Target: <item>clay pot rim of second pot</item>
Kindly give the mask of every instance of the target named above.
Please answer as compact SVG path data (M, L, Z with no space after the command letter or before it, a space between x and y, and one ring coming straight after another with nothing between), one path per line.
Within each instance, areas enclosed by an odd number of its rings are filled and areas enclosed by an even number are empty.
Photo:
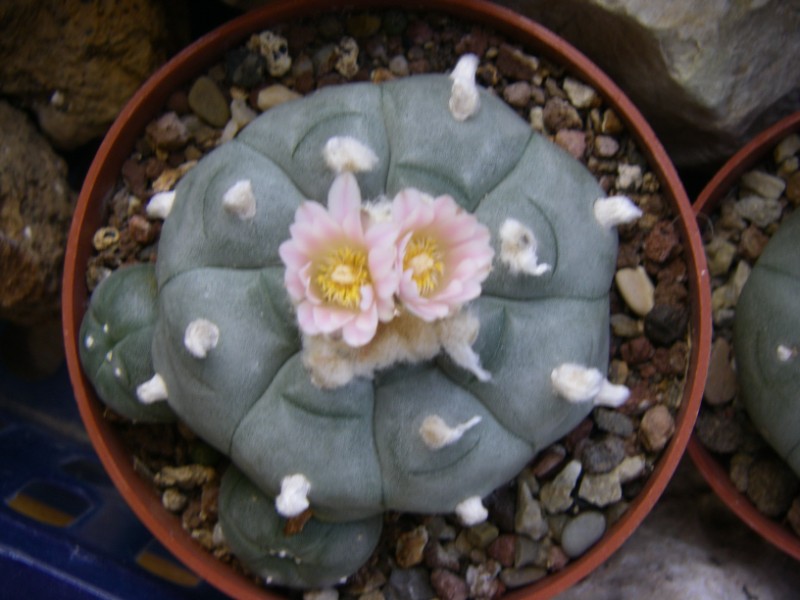
M249 12L198 39L158 70L139 90L121 112L104 139L89 170L75 210L65 258L62 305L67 362L82 417L91 440L113 482L138 517L174 555L216 587L237 598L276 598L272 591L260 588L200 548L182 528L178 518L165 510L147 483L134 472L127 453L103 417L103 410L80 366L77 347L78 330L88 297L83 275L93 233L92 220L99 221L100 206L110 197L122 165L145 126L162 109L172 91L192 79L251 34L277 24L323 11L393 8L444 13L492 28L517 43L567 67L568 71L595 88L620 117L657 174L677 216L689 272L690 295L693 299L691 326L691 358L683 399L676 421L679 425L644 487L631 506L594 547L560 571L509 594L508 598L547 598L561 592L589 574L622 545L650 511L665 488L686 447L698 411L708 363L711 334L710 315L710 288L701 240L686 193L672 163L649 125L624 93L593 63L554 33L511 10L480 0L432 0L401 3L397 0L310 0L306 2L280 0Z
M763 538L796 560L800 560L800 538L786 527L761 513L749 499L735 487L727 471L717 458L702 444L694 433L688 445L688 454L709 485L725 505L729 507L741 520ZM800 133L800 110L783 118L758 134L727 160L703 189L694 204L694 213L709 215L726 196L742 175L762 162L780 140L793 133Z

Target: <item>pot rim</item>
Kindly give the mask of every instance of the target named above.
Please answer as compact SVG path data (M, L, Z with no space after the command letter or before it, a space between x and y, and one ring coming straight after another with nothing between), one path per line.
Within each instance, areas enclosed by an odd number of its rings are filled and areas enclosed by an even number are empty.
M693 434L688 445L689 456L706 481L725 505L729 508L748 526L766 540L796 560L800 560L800 538L786 527L762 514L748 498L735 487L727 471L716 457L703 446L696 434ZM780 140L792 133L800 133L800 110L783 118L754 137L729 159L702 190L693 206L697 216L710 214L725 197L732 186L736 184L743 174L761 162Z
M507 36L509 40L556 62L594 88L622 120L662 183L662 191L675 211L684 246L692 301L690 359L676 430L645 485L628 510L612 525L597 544L562 570L508 594L506 598L531 600L553 597L585 577L617 550L648 514L666 486L684 453L699 409L709 359L711 334L710 285L700 234L686 192L668 155L647 122L626 95L591 61L556 34L512 10L481 0L309 0L277 0L239 16L190 44L152 75L128 102L107 133L88 172L76 206L65 255L62 301L63 329L68 368L79 409L93 445L109 475L135 514L163 545L191 569L222 591L237 598L279 598L273 591L259 587L203 550L181 526L178 517L165 510L147 483L135 473L127 452L102 415L103 409L79 364L77 336L88 298L84 275L94 230L92 222L99 226L101 207L110 196L123 163L148 122L162 109L171 91L200 74L228 50L243 42L249 35L281 22L319 13L345 9L349 10L394 8L445 13L464 20L478 22Z

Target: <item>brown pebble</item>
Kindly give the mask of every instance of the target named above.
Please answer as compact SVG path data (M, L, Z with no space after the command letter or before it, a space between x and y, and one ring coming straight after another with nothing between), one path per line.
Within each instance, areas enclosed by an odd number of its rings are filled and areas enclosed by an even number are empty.
M566 449L562 446L558 444L554 444L545 449L536 457L531 470L534 475L538 478L546 477L553 473L562 463L566 456Z
M759 228L754 225L750 225L742 232L739 245L739 251L744 258L750 262L754 262L760 256L769 240L769 239Z
M623 131L624 127L618 116L616 114L612 109L606 109L603 114L600 131L603 133L615 135L620 133Z
M612 158L619 150L619 143L614 138L607 135L598 135L594 141L594 152L598 157L605 158Z
M519 50L507 44L502 44L498 50L498 54L495 63L501 74L509 78L526 81L530 81L534 76L538 67L538 60L525 54Z
M395 555L398 565L402 568L409 568L419 564L423 561L425 547L428 541L428 534L426 529L422 525L411 531L401 534L397 541Z
M469 588L466 582L461 577L450 571L438 569L432 572L430 578L432 586L438 597L442 600L466 600L469 596Z
M489 557L495 560L503 566L508 567L513 566L516 552L516 536L511 534L503 534L490 543L486 550Z
M712 405L719 405L729 402L735 396L737 388L736 374L732 365L732 350L727 340L723 338L717 338L712 346L709 365L704 393L704 401Z
M559 98L552 98L546 102L543 111L543 116L545 127L551 132L556 132L562 129L581 129L583 124L578 111L566 100Z
M563 129L558 131L555 137L555 143L568 152L574 158L579 160L583 158L586 148L586 134L581 130L568 129Z
M639 365L651 359L654 354L654 349L650 341L645 336L640 336L622 344L620 348L622 359L629 365Z
M456 54L461 55L469 53L475 54L479 58L483 56L488 48L488 36L484 30L477 27L473 27L470 33L461 37L455 46L455 50Z
M640 424L639 437L646 449L652 452L656 452L662 450L666 445L672 436L675 430L675 424L674 419L667 408L662 405L656 405L648 410L643 417Z
M644 243L644 251L645 255L648 259L660 264L665 263L673 254L679 246L679 239L672 223L668 221L661 221L648 233Z
M797 478L784 462L775 458L756 459L750 469L748 475L748 482L747 495L756 506L760 512L771 517L777 517L789 510L800 485Z
M508 104L517 107L525 107L531 98L531 87L529 83L525 81L520 81L507 85L503 92L503 97Z
M143 245L149 244L153 242L157 233L157 230L153 223L143 216L137 214L131 216L128 223L129 231L131 238L136 242Z

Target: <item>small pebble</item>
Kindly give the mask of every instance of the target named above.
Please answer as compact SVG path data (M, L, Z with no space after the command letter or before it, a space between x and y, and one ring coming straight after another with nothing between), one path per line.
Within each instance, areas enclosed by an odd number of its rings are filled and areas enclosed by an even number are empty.
M412 567L422 563L425 547L428 541L428 533L424 526L420 526L409 532L406 532L400 535L397 541L395 552L395 557L399 566L404 569Z
M471 565L467 568L466 579L469 589L470 597L478 599L481 598L489 599L494 598L503 592L503 583L497 579L500 572L500 566L494 561L487 561L487 562L475 565Z
M663 346L669 346L686 335L689 318L689 311L684 305L676 306L671 304L657 303L644 319L644 331L650 341Z
M409 75L409 65L407 59L402 55L395 55L389 62L388 67L392 74L398 77L405 77Z
M189 132L185 124L175 112L167 112L156 120L148 124L146 128L146 135L155 147L168 151L178 150L186 145L190 138Z
M785 189L785 183L781 178L759 170L754 170L746 173L742 176L739 183L743 188L752 192L762 198L769 200L778 200Z
M297 99L301 97L301 95L280 84L274 84L259 91L257 97L257 106L259 110L264 111L289 101Z
M606 522L605 517L601 513L593 511L585 511L569 521L562 532L561 541L561 545L565 553L571 558L577 558L583 554L600 539L605 532L606 526Z
M749 483L749 471L754 461L754 456L743 452L738 452L731 458L729 470L729 475L734 486L740 493L746 493Z
M428 572L422 568L401 569L396 568L391 571L388 582L384 591L386 595L397 600L429 600L435 596L434 592L430 585Z
M578 111L567 101L560 98L552 98L546 102L543 111L543 122L548 131L555 133L563 129L582 129L583 123Z
M800 171L799 171L792 174L787 181L786 196L795 207L800 205Z
M749 471L748 480L747 495L761 513L771 517L777 517L786 512L789 508L800 487L800 483L795 475L783 461L770 458L764 458L755 460Z
M586 150L586 135L582 130L570 129L562 129L557 132L555 136L555 143L569 153L573 157L579 160L583 158Z
M517 588L529 585L541 579L547 575L547 570L540 567L527 567L519 569L505 569L501 571L500 578L504 585L510 589Z
M644 242L644 255L650 260L657 263L662 264L672 257L674 252L679 248L680 241L674 227L670 221L659 221L648 234Z
M503 92L503 97L506 101L509 104L516 107L525 107L531 98L531 87L529 83L525 81L520 81L507 85Z
M779 220L783 210L780 202L776 199L768 199L754 195L750 195L742 198L735 203L735 211L743 218L759 227L764 228L773 223Z
M598 135L594 141L594 152L598 157L605 158L610 158L617 154L619 150L619 144L614 138L607 135Z
M642 336L630 340L621 345L620 350L622 358L627 364L632 366L641 365L654 357L655 350L648 338Z
M548 532L548 525L542 513L541 504L534 497L527 483L521 481L518 486L517 507L515 518L515 530L517 533L524 534L535 540L543 538Z
M655 304L655 288L644 268L640 266L635 268L626 268L618 270L615 276L615 281L619 291L629 308L636 314L640 316L644 316L651 311Z
M736 374L732 366L731 346L725 338L717 338L712 346L708 371L704 392L704 401L714 406L727 403L733 399L737 390Z
M727 274L731 266L737 251L736 245L721 236L715 236L709 243L705 245L705 251L710 274L713 276L721 276Z
M748 261L754 263L760 256L769 241L769 237L762 232L756 225L751 225L742 232L738 249L740 254Z
M773 152L773 156L776 163L780 164L800 151L800 135L795 133L789 135L780 141L776 146Z
M190 89L188 97L189 104L193 112L202 119L214 127L224 127L230 118L230 111L228 103L225 97L215 82L210 77L204 76L200 76L194 83Z
M486 549L488 557L495 560L504 567L510 567L514 564L516 548L516 542L517 536L510 534L504 534L499 536L493 541L489 545Z
M618 116L616 114L612 109L606 109L603 114L600 129L601 132L605 134L615 135L620 133L623 131L624 127Z
M639 437L646 449L652 452L656 452L662 450L670 440L675 430L675 425L674 418L666 407L659 404L647 410L640 423Z
M610 322L614 335L624 338L629 338L641 336L644 332L644 321L636 319L624 313L618 313L611 315Z
M455 573L447 570L438 569L431 572L431 584L438 598L442 600L466 600L469 596L469 587L465 581Z
M511 79L527 81L531 81L539 67L539 61L534 57L525 54L519 50L507 44L502 44L499 48L495 63L498 69L503 75Z
M614 469L624 458L626 454L625 445L624 441L620 438L612 435L608 435L599 440L593 441L589 441L583 448L580 459L585 472L592 474L606 473Z
M634 191L640 188L643 182L642 170L640 166L620 163L617 168L617 179L616 184L618 189L622 191Z
M634 428L634 424L630 417L615 410L604 408L596 408L594 411L594 419L597 426L600 430L614 434L623 438L626 438L633 434Z
M563 82L563 88L572 104L579 109L585 109L590 107L595 104L598 100L597 94L593 88L570 77L566 77Z
M695 431L701 441L709 450L721 454L731 454L741 446L743 439L743 432L740 424L732 417L731 413L722 411L704 411L699 414L696 422Z
M540 501L543 508L549 513L554 514L566 511L573 504L572 493L582 470L581 464L578 460L573 460L558 474L554 480L543 485L540 494Z

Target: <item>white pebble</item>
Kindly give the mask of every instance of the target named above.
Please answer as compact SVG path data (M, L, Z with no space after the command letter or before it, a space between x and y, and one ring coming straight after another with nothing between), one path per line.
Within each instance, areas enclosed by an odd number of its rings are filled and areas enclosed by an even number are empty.
M162 220L167 218L171 211L175 200L176 194L174 191L165 191L154 194L150 199L146 208L146 213L148 217Z
M216 347L219 341L220 333L218 326L212 322L206 319L201 318L193 321L186 328L184 336L184 345L189 352L194 356L201 359L206 357L209 351Z
M761 197L770 200L778 200L786 187L784 180L779 177L772 175L762 171L754 170L742 175L740 182L743 188L751 191Z
M597 97L595 90L588 86L569 77L565 77L563 84L563 88L569 98L570 102L578 109L589 108L595 101Z
M633 190L637 189L642 185L643 177L641 168L637 165L619 164L617 169L618 173L616 181L617 188L621 190Z
M480 497L473 496L459 503L455 508L455 512L462 524L469 527L484 522L488 517L488 511L483 505Z
M619 291L626 303L631 309L635 313L640 316L645 316L653 309L655 302L655 288L644 268L640 266L635 268L623 268L616 272L615 279L616 284Z

